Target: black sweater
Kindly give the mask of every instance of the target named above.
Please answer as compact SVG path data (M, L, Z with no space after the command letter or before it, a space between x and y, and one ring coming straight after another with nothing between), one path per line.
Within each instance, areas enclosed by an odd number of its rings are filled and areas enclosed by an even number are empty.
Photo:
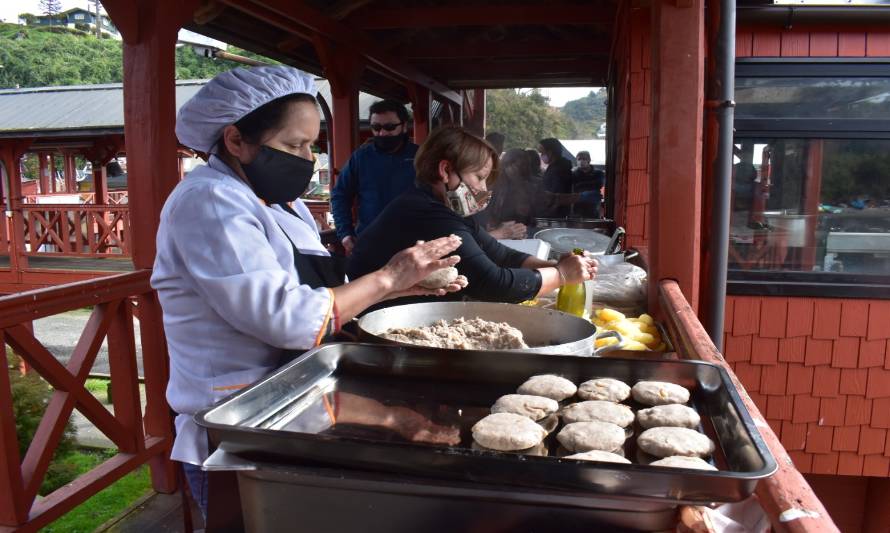
M454 234L462 238L462 244L455 253L462 259L455 267L470 281L467 288L444 297L451 300L467 297L476 300L516 303L533 298L540 290L542 279L539 271L520 267L529 255L504 246L482 229L471 217L462 218L433 196L431 190L418 188L405 192L388 205L375 221L361 233L348 263L348 274L351 280L383 267L398 252L413 245L419 240L427 241ZM393 305L418 301L430 301L430 299L404 298L385 303Z

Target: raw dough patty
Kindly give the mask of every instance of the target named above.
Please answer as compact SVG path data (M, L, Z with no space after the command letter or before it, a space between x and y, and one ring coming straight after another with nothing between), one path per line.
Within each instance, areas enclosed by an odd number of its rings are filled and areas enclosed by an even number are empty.
M568 450L574 452L582 452L597 450L612 452L621 447L625 440L625 432L623 428L611 423L598 421L578 422L566 425L557 435L558 441Z
M561 412L561 414L566 423L593 421L598 421L609 422L624 428L631 424L634 419L634 415L629 406L608 401L596 400L592 400L572 404L565 407Z
M676 456L672 456L649 463L652 466L683 468L718 471L718 469L702 459L697 457Z
M649 429L641 433L637 441L639 448L651 455L663 458L673 456L709 456L714 449L714 444L708 437L703 434L691 429L675 427L658 427Z
M578 388L570 381L559 376L551 375L538 375L530 378L517 389L518 394L536 395L550 398L557 401L561 401L574 395Z
M623 382L612 378L597 378L583 382L579 385L577 394L581 399L588 400L601 400L613 402L620 402L626 399L630 394L630 387Z
M559 406L557 401L547 397L519 394L509 394L499 398L491 408L491 413L512 413L524 416L536 421L540 420L557 411Z
M685 404L689 399L689 391L682 386L671 383L655 381L640 381L635 384L632 389L633 398L640 403L652 406L670 404Z
M542 442L528 449L511 451L508 453L513 453L525 455L542 456L547 456L547 446ZM495 450L485 447L474 441L471 445L471 448L475 450L499 452Z
M588 461L594 461L631 464L632 462L623 457L614 453L597 450L593 450L587 452L579 453L562 457L565 459L570 459Z
M474 440L484 447L495 450L504 451L524 450L539 445L547 434L545 429L527 417L511 413L495 413L487 416L478 421L472 428L472 433Z
M666 405L661 405L637 411L637 420L642 428L645 429L656 427L683 427L693 429L699 425L700 421L700 417L695 410L687 406L679 404L670 404Z
M457 279L458 275L458 270L454 267L446 267L433 272L418 283L422 287L428 289L437 289L445 287Z

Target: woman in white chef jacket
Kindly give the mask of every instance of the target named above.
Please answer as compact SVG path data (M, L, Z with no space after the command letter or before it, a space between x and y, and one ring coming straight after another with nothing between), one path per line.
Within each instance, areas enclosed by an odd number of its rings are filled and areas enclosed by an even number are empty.
M461 282L435 292L422 289L415 285L434 270L457 263L457 256L440 259L458 248L460 240L452 236L420 244L398 254L381 270L344 284L343 269L321 243L318 230L306 206L297 198L307 189L314 167L311 148L319 133L320 119L313 76L287 66L233 69L214 78L180 109L175 130L181 144L211 155L207 164L192 171L173 191L163 207L157 238L157 255L151 282L159 294L170 357L169 404L178 413L172 458L183 463L192 492L206 514L206 477L199 466L209 454L206 433L193 422L192 414L260 378L279 365L283 352L310 349L368 306L390 298L412 294L440 294L461 289Z

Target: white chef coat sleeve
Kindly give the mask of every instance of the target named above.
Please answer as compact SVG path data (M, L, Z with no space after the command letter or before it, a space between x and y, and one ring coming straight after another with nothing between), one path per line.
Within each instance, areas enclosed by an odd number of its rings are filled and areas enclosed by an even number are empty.
M169 212L169 220L174 246L194 284L195 289L215 311L234 328L276 347L284 349L307 349L317 345L330 328L334 307L334 294L329 288L314 289L300 284L298 278L280 265L261 221L246 206L256 201L237 189L217 184L212 186L202 186L189 197L201 200L180 203Z

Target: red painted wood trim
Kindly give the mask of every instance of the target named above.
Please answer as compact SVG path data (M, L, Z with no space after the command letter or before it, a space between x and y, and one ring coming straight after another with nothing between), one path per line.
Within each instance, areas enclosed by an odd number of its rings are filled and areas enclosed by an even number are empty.
M3 364L3 370L0 374L0 524L18 524L24 522L27 518L28 505L24 501L23 481L20 466L20 458L12 396L9 374L6 370L9 366L5 349L0 354L0 360Z
M808 533L817 532L839 532L826 510L800 472L795 468L791 459L777 436L766 422L760 410L748 394L733 371L713 344L675 281L664 280L659 283L659 293L662 311L678 353L685 358L701 360L722 366L729 374L732 381L779 465L779 469L773 476L759 482L756 492L759 501L769 517L774 530L778 532ZM801 509L817 514L818 517L800 517L785 522L779 518L792 509Z
M167 445L162 438L148 438L145 442L144 451L137 454L120 453L109 459L89 472L37 502L32 507L28 524L17 530L22 532L35 531L47 525L100 491L124 476L153 457L163 452Z
M140 393L131 307L126 301L112 312L113 317L107 333L110 373L113 377L111 381L114 416L126 432L127 439L118 445L121 452L128 453L138 453L144 445Z

